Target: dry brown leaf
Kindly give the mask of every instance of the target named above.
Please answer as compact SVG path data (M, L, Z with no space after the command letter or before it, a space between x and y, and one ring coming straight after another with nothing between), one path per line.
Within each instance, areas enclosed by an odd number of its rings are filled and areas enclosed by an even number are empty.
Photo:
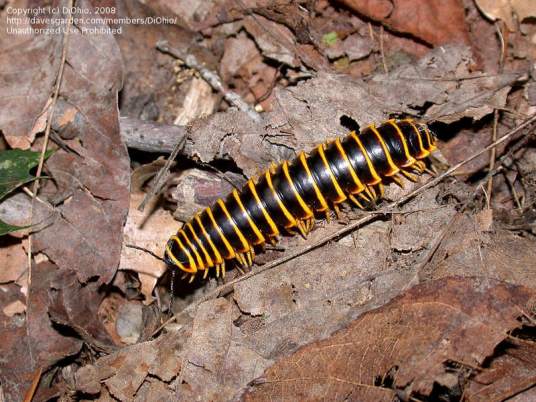
M28 262L26 253L23 247L27 242L18 241L8 237L2 237L0 240L0 268L0 284L17 281L27 269Z
M492 21L501 20L505 23L508 29L512 32L516 31L516 24L514 20L514 13L517 17L519 22L520 22L529 17L536 17L536 8L532 0L475 0L478 7L485 16Z
M497 402L506 400L519 402L532 401L536 395L534 385L536 381L536 342L530 340L530 333L525 335L521 332L523 338L512 337L497 348L501 351L492 359L487 367L472 378L464 393L468 402Z
M22 314L26 312L26 306L22 301L18 300L15 301L5 306L2 310L3 314L10 318L17 314Z
M296 49L295 38L292 32L286 27L259 15L255 15L244 18L244 27L253 38L261 50L264 56L278 61L293 67L298 67L300 62L296 54Z
M78 118L74 117L73 128L77 135L76 139L65 141L80 154L58 150L47 162L48 168L62 192L55 196L66 201L56 209L55 223L38 232L34 239L34 251L42 251L62 269L75 271L81 282L86 282L91 278L96 278L102 283L108 283L114 275L119 262L122 240L122 230L128 209L129 165L128 153L120 138L117 105L117 93L121 86L122 72L122 60L116 43L112 35L99 35L99 40L95 42L91 34L83 34L81 29L102 28L104 22L94 14L94 18L83 19L71 33L62 83L61 96L78 109ZM36 222L52 213L38 203ZM93 9L89 3L83 2L78 5L89 10ZM83 25L84 21L93 21L93 24Z
M527 308L529 303L534 302L535 293L527 288L509 285L483 278L448 278L416 286L384 307L366 314L354 322L347 328L325 340L308 345L289 357L280 360L266 371L264 375L252 385L244 400L271 400L275 398L290 400L313 400L346 398L363 401L392 400L396 388L406 394L429 395L437 378L447 371L444 364L450 361L471 367L480 366L506 336L509 331L519 326L520 309ZM389 386L383 383L388 377L393 384Z
M466 28L463 3L458 0L395 0L391 1L383 0L379 1L357 0L342 0L346 5L359 13L384 24L390 29L399 32L408 33L432 45L443 45L447 43L469 43L467 27Z
M515 284L536 288L536 252L532 241L511 232L503 231L492 232L482 231L479 220L471 216L459 215L452 223L439 248L435 253L428 269L431 278L439 278L452 275L480 275Z
M178 397L178 401L190 401L194 399L220 401L231 400L237 389L244 388L249 380L263 371L272 362L263 358L252 350L243 345L233 326L233 321L238 312L234 306L222 297L206 302L199 306L193 326L192 333L185 348L184 357L184 365L181 371Z
M174 220L170 213L162 209L155 209L153 201L143 213L136 209L144 197L144 193L132 193L130 201L130 208L124 230L123 245L119 269L132 271L140 273L140 280L142 284L141 292L145 297L145 303L150 303L153 299L152 293L157 281L167 269L166 264L153 255L163 258L164 246L171 234L175 232L179 226L178 222Z
M11 147L18 148L29 148L36 134L33 129L41 115L46 114L45 109L50 96L53 90L53 86L61 57L62 36L49 34L25 34L9 33L8 29L29 29L31 25L28 16L17 15L19 23L9 22L8 18L13 19L14 15L10 15L7 10L15 7L10 4L10 8L4 8L0 16L0 31L5 34L0 37L0 64L2 68L0 75L0 84L2 91L0 98L0 130ZM56 15L52 18L60 19L63 15Z
M177 351L182 348L182 341L185 334L171 333L156 340L126 347L113 354L101 358L92 365L86 365L76 373L76 389L93 395L108 390L116 399L129 401L133 399L143 383L148 376L168 382L175 378L179 372L181 359ZM153 395L150 400L158 400L159 395ZM105 389L101 390L101 383L105 384Z

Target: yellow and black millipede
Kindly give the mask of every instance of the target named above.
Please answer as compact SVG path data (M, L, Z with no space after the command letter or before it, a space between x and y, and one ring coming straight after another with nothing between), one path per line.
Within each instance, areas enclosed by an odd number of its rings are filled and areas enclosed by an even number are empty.
M167 241L164 261L191 275L192 281L197 271L203 271L205 278L210 268L215 267L217 275L225 273L225 260L236 259L240 265L251 266L254 255L254 246L262 247L266 242L275 243L280 232L307 234L314 225L315 214L324 213L328 219L331 208L338 213L338 204L348 200L361 208L374 202L383 195L383 183L391 181L400 184L400 174L414 181L413 172L421 174L426 167L424 161L435 148L433 135L426 124L406 120L389 120L378 126L370 125L358 134L353 131L344 137L319 145L307 155L303 151L293 160L272 166L256 180L250 179L241 190L233 190L225 200L220 199L212 206L197 214Z

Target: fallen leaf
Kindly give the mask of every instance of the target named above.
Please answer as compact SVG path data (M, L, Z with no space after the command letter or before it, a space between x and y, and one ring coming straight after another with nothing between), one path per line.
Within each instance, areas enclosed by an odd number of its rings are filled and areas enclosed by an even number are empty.
M122 400L132 400L138 391L147 392L140 387L148 376L168 382L177 376L180 370L181 359L178 353L182 346L184 334L171 333L156 340L126 347L114 353L99 359L92 365L86 365L75 374L77 390L94 394L98 393L101 382L106 386L101 392L108 390L115 398Z
M26 305L22 302L23 301L17 300L13 302L4 307L2 311L4 315L8 317L12 317L17 314L22 314L26 312Z
M32 129L42 114L46 114L45 108L50 97L61 57L62 35L26 33L27 34L9 33L9 29L31 29L29 16L21 15L17 16L18 23L11 22L7 19L15 17L4 10L1 15L0 28L2 32L7 33L0 38L0 63L3 67L0 73L0 83L2 90L0 97L0 130L11 147L28 149L36 136ZM63 14L52 16L48 14L48 18L58 19L63 18Z
M162 209L155 209L155 202L148 205L144 212L140 212L137 208L144 197L144 193L132 193L130 201L130 207L124 231L123 245L119 269L124 270L129 270L140 273L140 280L142 284L141 292L145 297L145 303L149 304L153 299L153 291L157 281L167 270L166 264L154 256L163 257L164 247L170 236L178 230L179 224L170 213Z
M500 401L509 400L522 402L534 400L535 393L534 388L536 381L536 343L530 337L530 332L525 335L522 330L523 338L513 337L505 341L497 348L499 352L491 358L489 364L472 378L464 392L467 401Z
M384 24L390 29L399 32L408 33L432 45L443 45L447 43L469 43L467 26L466 28L463 3L458 0L396 0L390 1L384 0L371 2L367 0L342 0L346 5L359 13Z
M2 267L0 270L0 284L2 283L15 282L20 278L27 269L28 263L28 259L23 247L23 242L12 239L8 237L0 238L0 266Z
M260 374L268 365L270 361L263 358L242 344L239 339L233 339L233 319L237 313L236 308L222 297L200 304L193 326L192 333L185 348L184 357L184 365L181 370L182 383L179 384L178 395L180 401L190 401L194 398L222 401L232 399L236 390L245 386L250 378L256 374Z
M422 284L415 287L385 306L366 314L329 338L309 345L290 356L282 359L269 368L261 378L253 383L244 400L266 400L275 398L289 400L301 400L336 399L342 395L346 398L363 401L392 400L397 389L408 395L430 395L435 380L447 370L445 364L450 361L471 367L480 366L500 342L508 336L508 332L520 326L518 318L536 294L527 288L511 285L482 278L457 278L453 277ZM392 385L384 384L388 377Z
M278 61L293 67L298 67L300 64L296 54L296 48L294 35L288 28L259 15L244 18L244 27L253 38L261 50L264 56Z
M94 18L80 19L70 36L60 95L78 109L81 118L73 120L78 138L66 141L78 154L61 150L55 153L46 166L64 193L59 196L66 201L56 208L55 223L36 233L34 241L34 251L41 251L48 256L62 269L76 272L81 282L86 282L91 278L96 278L101 284L110 282L118 267L122 242L122 230L128 209L129 185L129 158L119 132L117 104L117 93L121 86L122 62L119 50L112 34L100 35L97 42L87 30L103 28L105 24L101 18L94 14L92 6L86 2L77 5L90 11ZM39 207L33 221L38 221L44 217L50 215L50 211ZM89 20L92 24L83 24Z
M522 22L527 18L536 16L536 9L532 0L476 0L475 2L480 10L486 17L492 21L501 20L505 23L509 31L515 32L517 27L516 23L514 20L514 13L517 17L520 24Z

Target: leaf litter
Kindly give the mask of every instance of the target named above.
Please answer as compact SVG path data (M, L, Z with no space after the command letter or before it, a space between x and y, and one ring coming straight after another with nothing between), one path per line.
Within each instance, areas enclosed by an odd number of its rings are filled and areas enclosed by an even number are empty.
M43 369L35 400L70 396L100 400L199 400L317 399L398 400L442 398L446 400L502 400L516 394L530 398L534 385L534 259L530 212L536 196L531 180L534 166L529 152L515 152L501 164L490 194L478 193L490 158L478 158L459 179L444 181L393 210L357 211L346 206L340 219L318 224L307 240L285 236L276 247L257 257L258 268L335 232L370 213L371 223L305 254L213 293L222 282L175 283L174 321L154 331L166 318L168 287L161 256L166 237L178 228L168 208L180 221L242 181L258 174L272 162L291 158L299 151L346 133L350 125L362 125L405 114L438 123L440 163L457 163L489 143L490 118L497 108L504 110L497 128L498 137L520 123L521 114L531 114L530 98L518 95L533 81L525 62L534 53L524 44L532 32L529 18L510 39L515 52L505 56L510 67L499 74L490 60L498 54L496 44L475 35L475 27L492 34L495 28L468 1L466 18L459 2L388 2L344 1L348 8L332 6L331 2L266 4L250 0L242 2L193 2L182 16L187 29L165 26L130 26L121 37L83 35L76 28L69 39L66 67L53 122L53 147L60 147L45 166L52 179L44 182L34 209L33 264L28 283L24 241L13 237L1 245L0 261L10 261L2 275L0 329L9 352L0 364L0 395L20 400ZM57 70L61 40L39 37L12 46L10 56L57 54L42 64L49 75L33 87L35 103L9 96L15 86L0 97L9 113L0 114L0 129L10 146L38 150L42 143L34 138L50 114L50 95ZM121 139L118 107L132 127L140 117L151 130L150 121L189 123L181 130L189 136L164 195L143 215L135 209L155 171L157 155L133 150L128 156ZM224 84L262 112L263 122L256 122L204 90L197 72L155 49L155 42L162 39L193 55L212 71L219 70ZM131 5L119 12L132 16L177 15L180 4L158 2L150 6ZM0 214L23 222L30 199L20 192L1 203ZM420 184L405 182L405 189L387 187L386 201L399 199ZM499 20L514 9L518 15L529 15L506 3ZM166 153L177 139L164 139Z

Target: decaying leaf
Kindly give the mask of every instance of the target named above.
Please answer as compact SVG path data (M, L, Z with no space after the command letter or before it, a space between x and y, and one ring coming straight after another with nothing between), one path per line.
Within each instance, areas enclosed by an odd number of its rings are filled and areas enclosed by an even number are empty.
M468 43L468 35L464 15L464 8L462 2L455 0L396 0L392 1L384 0L379 1L353 0L342 0L346 5L363 15L385 24L388 28L399 32L408 33L432 45L442 45L455 42Z
M145 298L145 303L150 303L153 299L152 293L157 281L167 269L164 262L154 256L162 258L165 244L171 234L177 230L179 223L166 211L155 209L154 203L144 210L149 212L140 212L137 208L144 197L144 193L133 193L130 201L131 205L124 230L123 248L121 252L120 269L138 272L141 284L141 291Z
M0 76L2 92L0 96L0 130L4 133L4 137L12 147L27 149L33 141L35 133L32 129L41 115L47 113L46 108L56 76L61 57L62 35L16 34L5 35L0 36L0 63L3 67ZM1 32L6 33L15 25L7 20L14 17L5 11L1 16L0 27ZM29 15L20 15L20 22L14 27L22 30L31 28ZM59 19L64 18L63 14L52 17Z
M280 360L266 371L264 375L252 385L244 399L249 400L289 399L294 400L315 400L340 396L363 401L391 400L397 391L405 394L430 395L437 377L447 371L446 364L453 362L469 367L479 367L513 328L520 327L517 319L536 295L532 290L509 285L484 278L447 278L417 286L380 309L368 313L328 339L307 346L290 356Z
M475 0L478 7L486 17L493 21L499 19L503 21L511 32L516 31L516 25L514 21L514 15L517 16L519 22L523 22L527 17L536 17L536 9L533 2L530 0Z
M109 283L118 266L122 241L122 230L128 208L129 167L127 154L119 133L117 106L117 92L121 83L121 57L116 43L111 35L106 36L100 35L98 41L93 41L91 35L82 33L81 29L98 28L104 22L96 16L91 25L77 25L70 38L61 91L62 96L77 108L81 118L73 120L79 125L73 127L80 139L69 140L71 146L80 156L60 150L49 161L48 168L64 194L60 195L66 200L57 210L56 222L35 235L35 250L44 252L62 269L75 271L83 283L96 276L101 283ZM88 10L92 10L91 6L84 4ZM95 55L92 59L88 59L89 54ZM94 88L88 92L88 87ZM108 55L103 57L98 54Z

